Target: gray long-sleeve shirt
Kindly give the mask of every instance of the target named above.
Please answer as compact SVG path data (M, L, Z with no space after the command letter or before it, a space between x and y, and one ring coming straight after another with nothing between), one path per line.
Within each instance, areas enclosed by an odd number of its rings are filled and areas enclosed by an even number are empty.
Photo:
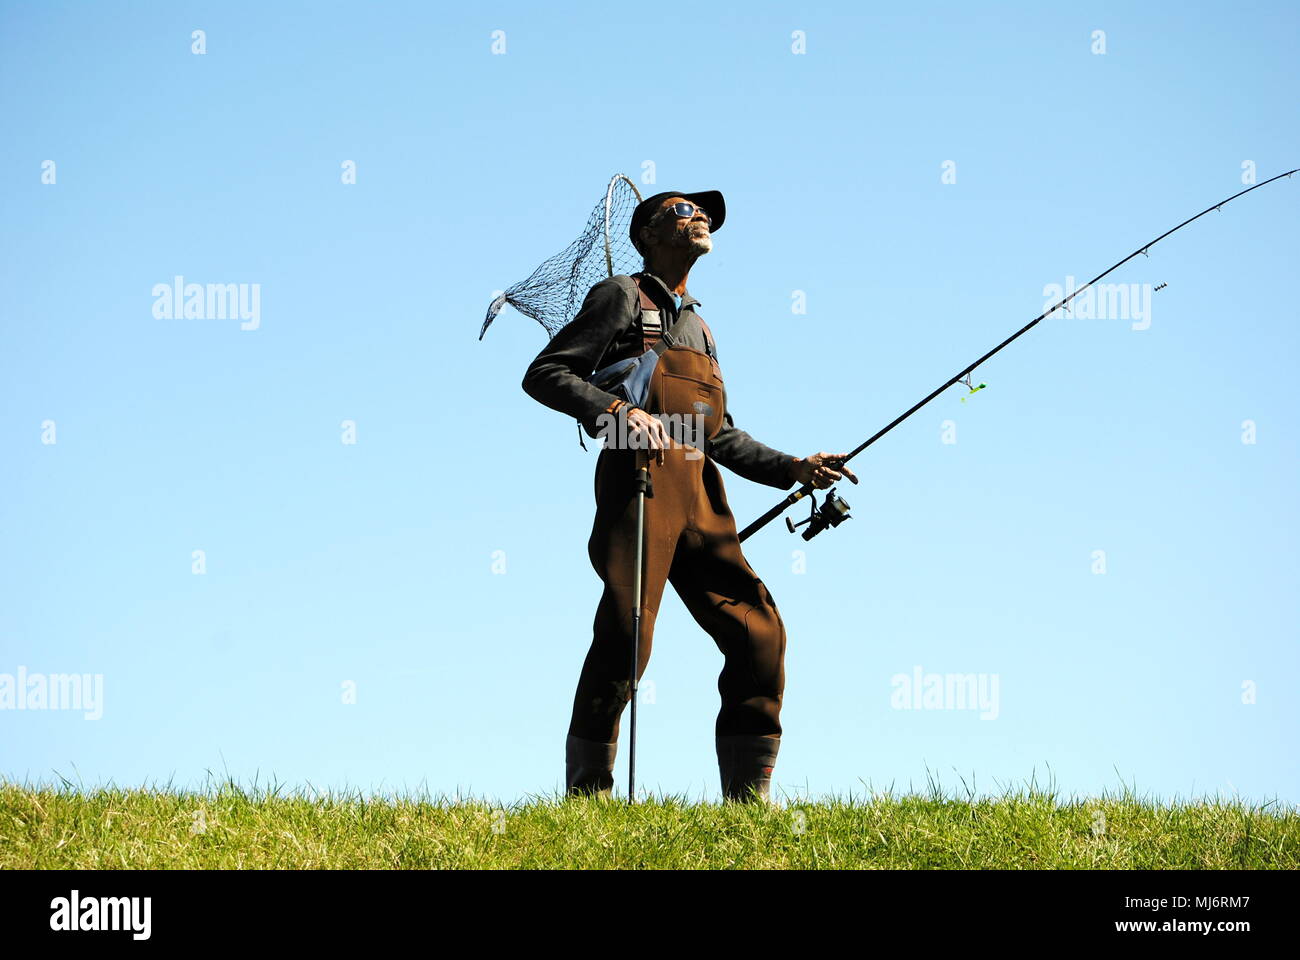
M522 381L523 390L540 403L579 420L590 436L597 435L597 418L618 406L618 397L585 381L594 371L624 358L639 356L647 347L639 330L640 301L612 276L593 285L574 319L561 328L531 363ZM723 385L724 424L715 437L706 443L704 453L745 479L787 490L796 482L791 471L795 457L765 445L734 425ZM684 290L679 309L664 282L652 274L642 273L644 288L659 307L666 330L683 314L684 318L674 335L678 343L708 353L704 330L694 308L700 302Z

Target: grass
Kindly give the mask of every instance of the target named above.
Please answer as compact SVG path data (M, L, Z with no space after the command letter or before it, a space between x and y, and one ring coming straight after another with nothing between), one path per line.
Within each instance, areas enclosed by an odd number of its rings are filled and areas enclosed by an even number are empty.
M279 786L246 789L229 780L196 792L174 790L26 786L0 781L0 868L100 869L165 868L192 869L548 869L586 868L679 869L1296 869L1300 864L1300 813L1220 799L1167 804L1137 798L1130 789L1098 799L1068 800L1036 787L991 798L945 797L933 783L927 794L876 794L858 799L788 800L778 806L694 803L676 796L649 797L634 806L615 800L538 797L512 804L446 798L286 792Z

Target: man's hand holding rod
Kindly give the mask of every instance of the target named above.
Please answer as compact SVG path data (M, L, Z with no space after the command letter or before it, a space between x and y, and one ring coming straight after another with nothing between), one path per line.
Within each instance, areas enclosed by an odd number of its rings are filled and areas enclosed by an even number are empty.
M792 471L796 482L802 485L811 485L817 489L825 489L846 476L854 485L859 482L858 478L845 464L848 454L842 453L833 455L826 452L819 452L794 461Z

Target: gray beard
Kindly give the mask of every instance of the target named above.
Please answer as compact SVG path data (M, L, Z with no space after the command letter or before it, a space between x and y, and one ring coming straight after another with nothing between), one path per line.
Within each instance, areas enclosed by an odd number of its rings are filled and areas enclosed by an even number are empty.
M693 231L687 231L686 233L679 235L680 239L676 245L685 247L698 256L712 252L712 237L706 233L697 233Z

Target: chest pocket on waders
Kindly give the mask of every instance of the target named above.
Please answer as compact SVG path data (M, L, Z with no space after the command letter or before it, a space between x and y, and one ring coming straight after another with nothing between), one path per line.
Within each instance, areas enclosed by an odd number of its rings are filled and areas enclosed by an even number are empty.
M669 432L694 446L701 446L705 440L714 438L724 424L724 407L723 384L708 355L688 347L675 345L665 352L659 361L660 385L660 412L681 417L680 426Z

